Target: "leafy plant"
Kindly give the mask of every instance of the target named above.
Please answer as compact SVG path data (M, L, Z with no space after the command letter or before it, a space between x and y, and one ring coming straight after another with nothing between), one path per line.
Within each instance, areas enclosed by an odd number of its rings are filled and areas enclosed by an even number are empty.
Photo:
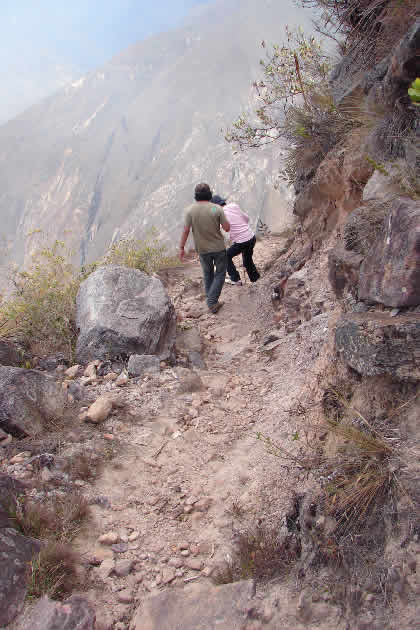
M46 348L50 352L56 350L67 350L71 360L72 350L76 335L75 316L75 300L80 283L80 275L70 262L71 255L62 241L56 241L51 247L42 249L33 256L32 263L27 271L15 271L12 276L14 291L10 298L0 305L0 336L16 338L30 349L36 349L42 353Z
M173 257L169 256L167 250L167 246L158 240L156 232L152 231L143 239L136 239L128 237L124 238L112 245L100 265L108 265L112 264L121 265L140 270L149 274L173 263Z
M416 78L416 80L412 83L410 88L408 89L408 93L413 104L419 107L420 105L420 78Z

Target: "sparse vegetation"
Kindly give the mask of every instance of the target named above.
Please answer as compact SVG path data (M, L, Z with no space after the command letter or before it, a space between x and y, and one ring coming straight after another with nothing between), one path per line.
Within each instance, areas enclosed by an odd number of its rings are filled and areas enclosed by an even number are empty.
M299 540L293 535L282 537L277 530L264 525L259 525L252 529L248 529L237 534L233 558L213 576L216 584L224 584L251 578L263 582L278 576L285 576L292 564L300 557L301 549Z
M115 264L133 268L150 274L174 263L174 257L169 255L165 244L158 240L156 233L152 230L144 239L124 238L112 245L104 258L99 264L104 265Z
M14 522L16 527L23 535L41 540L42 546L41 550L33 559L30 566L30 576L28 588L28 597L35 598L44 595L59 599L69 594L78 583L77 567L80 561L78 555L72 550L70 543L79 533L89 516L89 509L86 499L78 493L72 493L64 496L56 495L44 502L36 502L28 499L22 500L18 499L15 505L10 511L10 516Z
M71 361L76 334L75 317L75 300L80 283L80 276L70 262L71 256L62 242L57 241L49 248L45 248L34 255L32 263L27 271L15 271L12 276L14 291L11 297L0 305L0 336L17 339L26 347L38 354L50 353L56 350L66 350Z

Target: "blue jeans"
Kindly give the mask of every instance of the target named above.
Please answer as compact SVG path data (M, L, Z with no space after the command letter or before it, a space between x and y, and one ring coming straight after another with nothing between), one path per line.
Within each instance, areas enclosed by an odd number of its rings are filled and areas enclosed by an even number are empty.
M211 308L217 303L223 287L225 280L227 265L227 259L226 250L204 254L200 254L200 261L203 271L204 283L208 307Z

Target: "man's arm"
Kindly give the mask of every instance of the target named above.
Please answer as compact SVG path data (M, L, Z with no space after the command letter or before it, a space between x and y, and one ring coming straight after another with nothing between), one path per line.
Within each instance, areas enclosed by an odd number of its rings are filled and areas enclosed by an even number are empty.
M226 217L226 216L223 210L221 208L220 217L220 223L222 227L225 232L229 232L230 230L230 224Z
M183 261L185 256L185 245L189 235L190 231L190 226L186 225L188 226L185 226L183 231L182 234L179 247L179 256L181 261Z

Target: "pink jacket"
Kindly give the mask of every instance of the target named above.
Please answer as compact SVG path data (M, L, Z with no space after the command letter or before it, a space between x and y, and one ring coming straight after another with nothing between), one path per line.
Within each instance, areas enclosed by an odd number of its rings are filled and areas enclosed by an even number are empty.
M249 227L249 218L236 203L230 203L223 207L224 212L227 219L230 224L230 231L229 235L232 242L239 243L243 243L253 238L254 234Z

